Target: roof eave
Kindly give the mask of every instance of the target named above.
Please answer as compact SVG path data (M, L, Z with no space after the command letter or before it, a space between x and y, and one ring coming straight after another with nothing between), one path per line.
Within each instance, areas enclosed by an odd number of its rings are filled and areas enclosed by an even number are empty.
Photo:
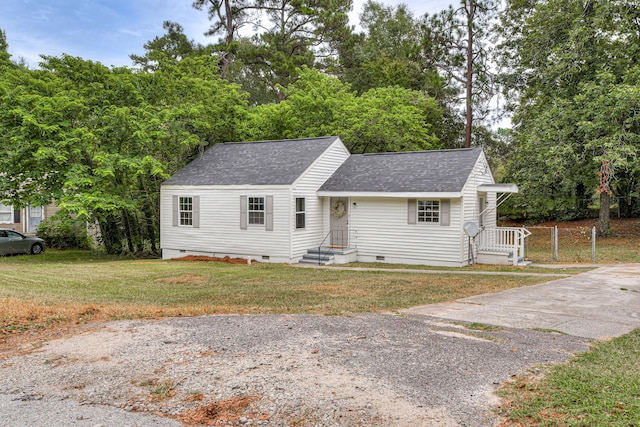
M462 192L390 192L368 191L321 191L316 192L319 197L375 197L398 198L462 198Z
M506 193L518 193L519 191L517 184L504 183L506 184L482 184L477 187L477 192L485 192Z

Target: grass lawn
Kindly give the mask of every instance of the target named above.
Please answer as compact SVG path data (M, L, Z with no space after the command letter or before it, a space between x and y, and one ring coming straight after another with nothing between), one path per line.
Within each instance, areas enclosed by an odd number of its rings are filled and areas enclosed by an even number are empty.
M329 315L346 315L359 312L391 311L416 305L439 302L548 281L550 277L442 273L428 274L395 271L392 265L388 270L372 272L298 268L275 264L236 265L216 262L144 260L125 259L92 252L48 250L44 255L0 257L0 358L3 348L10 348L21 338L38 341L37 331L48 331L86 322L127 318L147 318L232 313L309 313ZM545 375L523 375L502 388L504 426L640 426L640 329L629 335L595 345L593 350L582 354L566 364L540 368ZM530 269L502 267L493 271L534 272ZM465 270L483 272L490 271L492 267L474 266ZM556 273L557 269L541 269L534 271Z
M582 220L557 223L553 222L533 225L529 230L533 234L528 238L527 257L536 263L551 263L554 251L551 238L552 227L558 226L558 263L592 263L592 227L596 225L596 219L586 219ZM611 226L612 233L610 237L596 237L596 263L627 263L640 261L640 218L628 218L626 219L611 219Z
M87 252L50 250L39 256L17 256L0 258L0 333L46 328L60 323L99 320L222 313L310 313L330 315L343 315L351 313L383 311L451 300L473 295L540 283L550 279L543 277L402 273L391 270L382 272L344 271L325 269L307 269L275 264L236 265L217 262L145 260L130 260Z
M580 354L569 363L545 367L540 372L532 371L521 375L501 388L499 394L504 400L501 410L507 419L502 426L535 426L539 427L572 426L591 426L632 427L640 425L640 328L631 333L607 342L598 342L590 351Z

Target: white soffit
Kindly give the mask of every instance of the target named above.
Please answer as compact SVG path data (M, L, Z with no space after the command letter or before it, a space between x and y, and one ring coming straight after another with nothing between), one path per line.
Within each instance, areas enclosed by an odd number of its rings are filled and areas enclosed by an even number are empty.
M486 192L507 193L518 193L518 188L516 184L482 184L477 187L477 192Z

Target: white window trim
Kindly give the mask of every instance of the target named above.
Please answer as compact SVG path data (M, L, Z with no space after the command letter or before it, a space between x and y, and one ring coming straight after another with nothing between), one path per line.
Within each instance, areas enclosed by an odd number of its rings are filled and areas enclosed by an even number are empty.
M294 199L294 206L295 210L294 221L294 229L297 230L305 230L306 228L306 211L307 213L306 206L306 197L301 197L295 196ZM303 214L304 216L304 227L298 227L298 214ZM302 199L304 204L304 210L300 211L298 211L298 202L297 204L298 199Z
M416 223L423 225L440 225L441 219L441 199L416 199ZM437 210L434 210L434 212L437 212L437 221L420 221L420 202L437 202L438 204Z
M14 211L13 206L9 205L5 205L0 203L0 213L6 214L7 212L9 215L9 221L4 221L0 220L0 224L14 224ZM9 210L7 211L2 211L2 207Z
M260 227L264 228L266 225L266 219L267 211L266 206L266 196L262 195L247 195L247 227ZM251 223L250 216L251 212L262 212L262 223ZM257 198L262 198L262 210L251 210L251 200Z
M193 228L194 212L194 201L193 196L178 196L178 227L186 227ZM190 199L189 203L191 207L191 210L182 209L183 205L182 200L184 199ZM190 218L189 224L184 224L182 213L190 213Z

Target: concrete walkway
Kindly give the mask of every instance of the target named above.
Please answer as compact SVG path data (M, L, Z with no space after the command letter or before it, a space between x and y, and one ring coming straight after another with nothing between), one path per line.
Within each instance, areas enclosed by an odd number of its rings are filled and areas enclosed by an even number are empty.
M555 330L579 337L598 339L622 335L640 327L640 264L621 264L604 266L591 271L538 285L512 289L497 293L479 295L458 300L451 303L442 303L415 307L401 311L408 314L424 315L459 321L475 322L514 328Z

